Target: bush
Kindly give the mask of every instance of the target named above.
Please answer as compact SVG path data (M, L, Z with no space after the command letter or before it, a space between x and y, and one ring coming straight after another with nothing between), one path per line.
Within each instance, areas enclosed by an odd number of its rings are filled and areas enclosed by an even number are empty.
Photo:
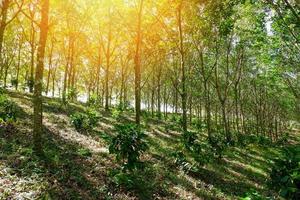
M174 158L174 164L180 168L178 169L184 170L182 171L188 172L194 169L194 167L187 159L185 155L182 151L176 151L170 155Z
M212 152L217 156L219 157L217 158L221 158L223 154L226 149L227 145L225 137L224 138L223 134L219 133L215 133L213 134L212 134L209 140L209 143L211 147Z
M196 118L193 118L192 123L193 127L194 127L199 131L201 131L207 128L205 123L202 121Z
M11 79L11 85L15 87L17 86L18 82L18 80L16 79Z
M171 116L171 121L173 122L180 123L181 119L181 117L179 115L173 114Z
M71 122L74 126L77 131L88 130L89 130L96 126L98 122L100 117L99 116L98 112L90 108L86 111L85 115L84 113L77 112L74 114L70 116L71 120Z
M257 135L253 134L251 134L247 136L247 143L249 144L258 143L258 139Z
M276 144L281 145L286 144L288 142L289 134L288 133L284 133L276 142Z
M185 147L187 149L191 151L192 151L193 148L196 142L197 138L197 136L195 132L193 132L185 131L182 136L182 140Z
M241 146L243 146L247 145L247 135L243 134L239 132L238 132L233 135L236 137L236 141L238 141L236 143Z
M294 148L289 148L285 149L285 158L276 160L274 167L272 169L270 176L271 180L269 184L273 188L280 191L280 195L285 198L293 200L300 199L300 150L299 146L298 148L292 147Z
M79 148L77 151L78 155L86 157L91 157L92 155L91 151L89 149L83 148Z
M116 108L112 110L112 118L117 120L120 119L122 111Z
M271 139L267 137L262 135L259 135L258 138L258 143L262 145L269 145L273 142L270 140Z
M83 114L78 112L76 113L72 115L71 115L70 119L71 117L71 122L74 126L77 131L83 130L86 126L86 116Z
M78 95L78 90L77 92L76 88L72 88L68 91L67 96L67 98L70 100L76 100L76 99Z
M88 124L90 127L94 127L96 126L98 122L100 117L98 113L98 112L91 108L87 109L87 113L86 111Z
M164 128L164 132L169 133L171 129L172 130L178 130L177 124L173 123L167 123L162 127Z
M139 167L140 161L140 155L145 152L148 148L148 146L144 139L145 139L146 135L142 132L138 126L134 124L127 124L123 125L116 125L115 128L117 132L117 136L113 137L111 143L109 147L109 152L112 154L116 154L116 159L121 162L125 169L127 169L131 170Z
M93 95L92 94L88 100L87 105L91 107L95 107L99 105L100 105L100 100L98 96L94 94Z
M3 95L5 92L6 91L5 88L1 87L0 88L0 95Z
M29 80L28 78L27 85L29 88L33 88L34 86L34 80L30 78Z
M130 192L135 194L138 198L139 199L143 200L154 199L154 195L159 193L160 194L165 195L167 192L160 180L157 180L157 173L153 167L149 166L148 166L141 170L125 171L118 169L114 169L110 170L108 175L111 179L111 181L114 185L114 188L121 188L130 191Z
M127 110L130 106L130 102L126 101L128 102L120 102L117 107L118 110L122 111Z
M239 199L242 200L266 200L266 198L265 198L255 190L251 189L250 188L250 192L249 190L245 195L245 197Z
M16 121L17 117L17 115L18 111L17 106L14 102L10 101L6 95L2 94L1 96L0 94L0 118L4 121L13 120L11 121Z

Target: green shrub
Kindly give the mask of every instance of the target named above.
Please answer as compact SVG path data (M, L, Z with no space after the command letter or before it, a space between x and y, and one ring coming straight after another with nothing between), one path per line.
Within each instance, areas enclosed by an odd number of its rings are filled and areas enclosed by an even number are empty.
M282 134L282 135L276 142L276 144L281 145L286 144L288 142L289 134L287 133L286 133Z
M209 142L212 152L217 156L219 157L217 158L221 158L223 154L226 149L227 145L226 140L224 136L224 134L220 133L216 133L212 134L209 140Z
M86 157L91 157L92 155L91 151L89 149L83 148L79 148L77 151L78 155L80 155Z
M118 120L121 116L122 111L116 108L112 110L112 118Z
M182 152L184 151L176 151L170 155L172 156L174 160L174 164L180 168L178 169L184 170L182 171L188 172L192 170L194 170L194 165L189 162L186 157L184 153Z
M192 121L192 126L198 130L198 131L202 131L202 130L206 129L206 124L202 121L196 118L193 118Z
M28 78L27 85L29 88L33 88L34 86L34 80L30 78L29 80Z
M239 199L240 200L266 200L266 198L265 198L259 194L256 190L250 189L251 190L244 195L246 196Z
M76 113L72 115L71 115L70 119L71 117L71 122L74 126L77 131L83 130L86 126L86 116L83 114L78 112Z
M88 130L89 130L93 128L97 125L98 122L100 117L99 116L98 112L90 108L88 109L87 109L86 113L83 113L77 112L70 116L71 120L71 122L74 126L77 131Z
M164 195L167 193L166 189L162 183L161 184L161 180L157 180L157 171L154 170L156 169L150 166L146 166L143 170L123 171L125 170L116 169L110 170L108 176L109 174L110 179L114 185L115 187L124 189L133 193L140 199L142 200L155 199L154 195L160 193L158 194Z
M202 166L210 161L210 157L212 156L210 151L204 151L202 147L203 146L206 144L204 142L200 142L198 139L197 133L193 132L187 132L189 131L185 132L184 132L182 136L182 142L184 147L188 152L188 153L194 160L197 164L198 166Z
M249 144L258 143L258 139L257 135L251 134L247 136L247 143Z
M285 149L285 157L282 159L278 159L275 163L270 174L271 181L269 183L271 187L275 189L280 191L280 195L285 198L293 200L300 199L300 148L298 147L299 148L291 147L293 148L289 148Z
M70 100L76 100L76 99L78 95L78 90L77 92L76 88L72 88L68 91L67 96L67 98Z
M181 119L182 118L178 115L174 114L172 114L171 119L172 122L180 123Z
M192 150L192 149L196 142L197 138L197 136L195 132L185 131L182 136L182 141L186 149L191 150Z
M4 94L0 95L0 117L3 121L7 121L10 120L16 121L17 117L18 109L17 105L12 101L8 99L9 98L5 95Z
M235 136L237 145L243 146L247 145L247 135L243 134L239 132L237 132L233 135Z
M165 132L168 133L169 133L170 130L178 130L178 128L176 124L174 123L165 123L165 125L163 127Z
M3 95L5 92L6 91L5 88L1 87L0 88L0 95Z
M18 85L18 80L16 79L11 79L11 85L15 87L16 87L17 83Z
M271 139L265 136L261 135L259 135L258 138L258 143L262 145L270 145L272 143Z
M99 105L100 105L100 100L98 96L94 94L90 96L88 100L87 105L91 107L95 107Z
M86 113L87 115L88 125L91 127L95 127L97 124L99 120L100 116L99 116L98 112L91 108L89 108Z
M145 152L148 148L148 146L145 140L144 140L146 136L140 129L137 125L133 124L124 124L120 125L116 125L115 128L117 132L117 136L113 137L111 143L109 147L109 152L112 154L116 154L116 158L117 160L122 162L123 166L127 169L131 170L139 167L141 154Z

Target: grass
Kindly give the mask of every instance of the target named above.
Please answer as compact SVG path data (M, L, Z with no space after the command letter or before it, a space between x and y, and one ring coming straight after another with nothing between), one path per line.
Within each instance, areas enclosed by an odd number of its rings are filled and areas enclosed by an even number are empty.
M135 187L131 189L116 186L109 174L113 170L120 167L113 156L109 155L107 150L108 144L114 132L112 128L114 124L127 122L133 120L133 112L123 112L116 120L112 115L112 113L99 109L101 117L100 121L93 131L77 132L69 122L69 115L75 112L84 112L84 104L71 103L65 106L58 99L44 98L44 126L43 144L45 153L45 157L36 157L33 152L31 127L32 109L31 95L13 92L9 92L10 98L17 103L20 108L20 116L16 125L17 131L10 135L0 135L0 199L17 199L21 197L32 199L42 198L47 199L238 199L251 190L255 190L263 196L279 196L276 192L269 189L267 184L271 167L275 164L273 160L283 155L280 146L267 146L252 144L246 147L229 147L221 160L213 160L209 163L190 172L184 172L175 166L172 153L180 147L180 135L177 124L171 120L166 122L150 118L144 119L150 151L142 157L147 169L139 171L134 180Z

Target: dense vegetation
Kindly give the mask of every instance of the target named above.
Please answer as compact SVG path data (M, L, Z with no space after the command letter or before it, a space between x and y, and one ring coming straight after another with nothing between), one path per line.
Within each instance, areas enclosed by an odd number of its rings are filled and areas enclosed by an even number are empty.
M246 199L300 199L300 194L300 54L300 3L296 0L103 0L1 0L0 8L0 199Z

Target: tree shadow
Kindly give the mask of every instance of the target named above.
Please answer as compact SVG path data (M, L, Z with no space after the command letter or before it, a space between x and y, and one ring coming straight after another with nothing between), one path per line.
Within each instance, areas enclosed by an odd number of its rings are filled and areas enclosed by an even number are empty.
M241 196L243 195L252 188L253 189L260 191L259 189L248 183L243 182L238 179L226 178L224 174L218 173L218 172L203 168L199 168L197 172L192 172L191 170L188 175L196 179L204 181L207 184L213 185L214 187L219 189L223 193L229 196L233 195L236 196Z

